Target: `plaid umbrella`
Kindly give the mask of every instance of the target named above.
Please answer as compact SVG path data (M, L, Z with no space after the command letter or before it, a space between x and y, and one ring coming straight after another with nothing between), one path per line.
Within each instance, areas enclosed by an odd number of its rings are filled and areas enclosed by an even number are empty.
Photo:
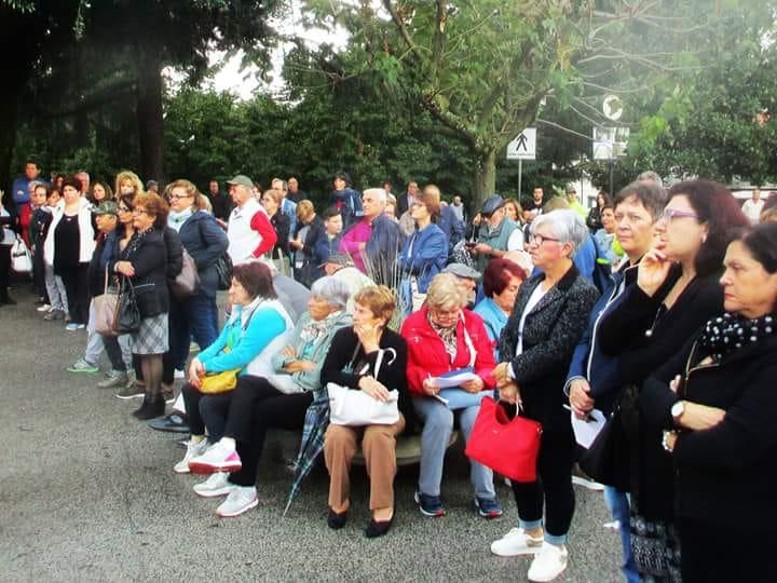
M305 420L299 452L292 465L294 470L295 476L283 515L286 515L291 505L299 493L302 483L310 472L314 464L323 450L324 444L324 436L329 423L329 396L325 388L315 393L314 400L306 411Z

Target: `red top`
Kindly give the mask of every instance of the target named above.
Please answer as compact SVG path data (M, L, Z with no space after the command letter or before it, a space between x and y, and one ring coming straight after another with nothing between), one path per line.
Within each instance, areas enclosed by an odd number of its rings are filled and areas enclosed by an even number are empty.
M484 381L484 390L495 387L495 380L492 373L496 365L491 344L482 318L468 309L463 309L456 330L457 351L452 363L441 338L431 326L428 320L428 308L425 304L421 310L413 313L406 319L401 329L401 334L408 344L408 356L407 375L409 392L419 396L427 396L423 389L423 380L430 376L435 377L450 371L473 366L476 374ZM475 355L474 364L471 365L471 354L469 346L474 347ZM465 341L468 334L471 343Z
M252 218L250 223L251 229L258 232L261 236L261 241L259 245L253 252L254 257L259 258L265 253L272 250L277 240L277 234L271 223L269 218L265 212L259 210Z

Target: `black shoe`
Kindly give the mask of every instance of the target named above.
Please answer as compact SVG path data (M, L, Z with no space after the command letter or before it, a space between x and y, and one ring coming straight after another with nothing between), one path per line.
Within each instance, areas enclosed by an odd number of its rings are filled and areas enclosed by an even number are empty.
M164 415L166 403L160 393L149 397L149 399L145 409L141 406L141 410L139 410L135 416L140 420L150 420Z
M385 535L390 529L393 523L394 517L392 514L392 518L387 521L381 521L379 522L372 519L370 521L364 532L365 536L368 538L376 538Z
M186 417L182 414L177 412L173 412L166 416L151 420L148 424L152 429L165 432L184 433L189 433L190 431Z
M338 530L344 527L347 521L348 514L348 510L341 513L336 513L330 506L327 520L327 524L331 529Z
M145 414L145 412L148 407L149 402L151 397L149 393L145 393L141 405L134 411L132 413L133 416L140 419L140 415Z

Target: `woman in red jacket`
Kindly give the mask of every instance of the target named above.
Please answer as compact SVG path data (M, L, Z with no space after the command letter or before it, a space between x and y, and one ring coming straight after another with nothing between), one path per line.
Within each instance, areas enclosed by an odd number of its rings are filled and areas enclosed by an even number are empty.
M414 407L424 425L422 436L419 484L416 500L423 515L435 517L443 516L445 512L440 495L444 457L453 428L454 414L458 414L462 432L468 441L479 410L481 398L490 394L495 384L491 371L495 368L493 352L482 318L465 308L466 300L461 294L456 277L450 274L437 274L429 286L425 305L407 318L402 327L401 333L408 345L408 388L413 397ZM492 470L471 461L471 479L475 494L475 504L480 515L487 518L499 517L502 513L494 491ZM453 388L445 389L441 386L440 377L457 372L469 372L470 379Z

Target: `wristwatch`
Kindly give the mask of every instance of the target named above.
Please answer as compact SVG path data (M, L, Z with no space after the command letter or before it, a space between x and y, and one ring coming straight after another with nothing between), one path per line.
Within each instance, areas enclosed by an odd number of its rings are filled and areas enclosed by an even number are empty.
M672 405L670 412L673 419L675 423L678 423L685 410L685 406L684 401L680 400Z

